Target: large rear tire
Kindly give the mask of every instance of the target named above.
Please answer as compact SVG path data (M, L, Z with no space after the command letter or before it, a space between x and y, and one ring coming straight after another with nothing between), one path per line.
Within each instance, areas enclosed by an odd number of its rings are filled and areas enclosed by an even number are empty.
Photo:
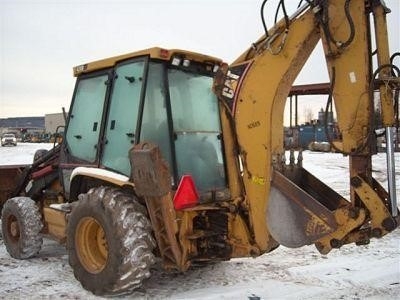
M3 207L1 216L2 222L2 234L7 251L13 257L19 259L26 259L32 257L40 251L43 241L42 237L39 234L43 226L39 209L35 202L31 199L27 197L16 197L7 200Z
M118 189L109 187L99 187L91 189L88 193L80 195L78 203L73 209L68 221L67 232L67 249L69 256L69 262L74 271L74 275L81 283L84 288L97 295L117 295L129 293L141 286L144 279L150 277L150 267L156 261L152 252L155 246L155 242L152 236L152 227L146 215L146 209L136 201L133 195L127 194Z

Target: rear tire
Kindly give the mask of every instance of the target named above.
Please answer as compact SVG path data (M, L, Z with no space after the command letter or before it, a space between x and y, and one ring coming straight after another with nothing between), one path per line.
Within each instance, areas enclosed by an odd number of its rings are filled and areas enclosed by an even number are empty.
M2 234L5 245L8 252L12 257L19 259L26 259L32 257L40 251L43 241L42 237L39 234L43 226L39 209L35 202L31 199L27 197L17 197L7 200L2 209Z
M146 209L136 201L133 195L125 194L119 189L108 187L99 187L91 189L88 193L79 195L79 201L73 209L68 221L67 230L67 249L69 256L69 262L74 272L76 279L81 282L82 286L96 295L117 295L129 293L141 286L144 279L150 277L150 267L156 261L152 252L155 246L155 242L152 236L152 227L146 215Z

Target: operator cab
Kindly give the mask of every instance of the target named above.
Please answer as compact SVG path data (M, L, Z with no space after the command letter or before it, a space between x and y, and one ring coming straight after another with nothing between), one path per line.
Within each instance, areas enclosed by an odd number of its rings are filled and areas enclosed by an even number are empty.
M128 152L135 144L148 140L158 145L164 158L168 163L172 179L172 184L175 188L183 175L191 175L199 192L217 191L226 188L227 182L225 172L218 101L212 90L213 77L221 61L215 58L185 51L152 48L147 50L74 67L74 73L77 78L65 135L66 141L61 157L64 187L68 193L68 177L73 168L83 165L111 170L130 177L131 169Z

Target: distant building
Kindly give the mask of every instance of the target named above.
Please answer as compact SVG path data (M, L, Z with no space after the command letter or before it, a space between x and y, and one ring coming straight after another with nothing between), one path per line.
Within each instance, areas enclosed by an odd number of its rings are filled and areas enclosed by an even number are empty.
M16 117L12 118L6 118L0 119L0 127L5 128L3 127L16 128L26 128L30 127L45 128L44 123L44 117Z
M12 118L0 118L0 134L8 132L12 132L18 135L21 132L43 132L45 129L45 117L14 117Z
M57 128L60 126L65 126L65 122L64 118L63 113L56 113L52 114L46 114L45 117L45 127L46 133L52 133L50 134L56 133ZM59 129L58 132L62 132L65 130L63 129Z

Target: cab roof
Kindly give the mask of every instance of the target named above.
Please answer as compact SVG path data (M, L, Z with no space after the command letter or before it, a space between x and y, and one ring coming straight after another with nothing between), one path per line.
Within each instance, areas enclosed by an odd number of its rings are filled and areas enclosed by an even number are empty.
M166 49L158 47L154 47L147 49L138 51L99 60L76 66L73 69L73 73L75 77L85 73L89 73L94 71L112 67L116 65L119 62L125 60L143 56L149 56L150 58L168 61L171 60L172 57L177 56L195 61L220 65L223 61L218 58L190 51L175 49Z

